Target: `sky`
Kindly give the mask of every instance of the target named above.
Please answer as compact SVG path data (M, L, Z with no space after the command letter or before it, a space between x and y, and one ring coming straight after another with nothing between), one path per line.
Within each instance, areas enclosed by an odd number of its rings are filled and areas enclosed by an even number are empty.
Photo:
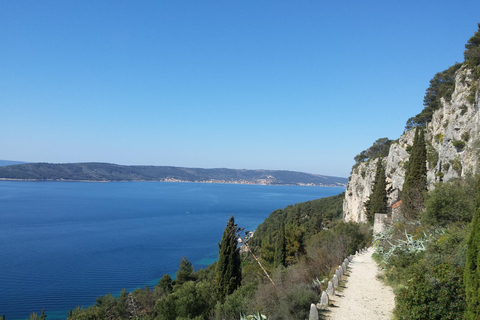
M432 76L457 62L462 62L465 42L477 31L480 20L480 1L422 0L389 1L251 0L234 1L186 0L96 1L2 0L0 7L0 159L33 162L106 162L127 165L161 165L186 167L290 170L333 176L348 177L356 155L382 137L397 139L403 132L406 120L422 111L424 94Z

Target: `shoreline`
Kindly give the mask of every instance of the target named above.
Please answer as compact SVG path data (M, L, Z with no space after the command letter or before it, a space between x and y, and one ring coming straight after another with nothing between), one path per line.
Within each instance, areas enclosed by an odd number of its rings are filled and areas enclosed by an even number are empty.
M0 181L18 181L41 182L87 182L98 183L121 182L170 182L193 183L218 184L231 184L254 185L277 186L301 186L324 187L341 187L346 188L347 184L315 184L311 183L307 184L300 183L296 184L282 184L262 182L257 183L250 181L235 181L213 180L193 181L173 179L151 180L88 180L62 179L24 179L4 178L0 178Z

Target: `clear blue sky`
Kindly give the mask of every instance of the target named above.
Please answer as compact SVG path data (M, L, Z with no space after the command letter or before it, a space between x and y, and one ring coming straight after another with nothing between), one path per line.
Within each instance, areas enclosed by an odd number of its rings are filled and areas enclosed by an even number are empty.
M347 177L350 171L354 156L381 137L399 138L407 119L421 111L424 92L435 73L463 60L464 45L477 29L480 18L480 0L390 1L250 0L234 1L182 0L160 1L45 1L2 0L0 6L0 159L36 162L108 162L121 164L164 165L213 168L280 169Z

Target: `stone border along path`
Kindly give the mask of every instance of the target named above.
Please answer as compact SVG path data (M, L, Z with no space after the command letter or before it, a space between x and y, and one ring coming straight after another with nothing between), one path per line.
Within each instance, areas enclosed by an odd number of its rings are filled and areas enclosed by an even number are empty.
M351 319L358 320L387 320L392 318L392 314L395 304L395 298L392 288L386 285L377 278L378 270L378 264L372 259L373 247L356 254L348 265L346 274L341 277L340 289L344 289L340 292L336 291L333 296L329 297L328 310L321 311L325 319L336 320L347 320Z

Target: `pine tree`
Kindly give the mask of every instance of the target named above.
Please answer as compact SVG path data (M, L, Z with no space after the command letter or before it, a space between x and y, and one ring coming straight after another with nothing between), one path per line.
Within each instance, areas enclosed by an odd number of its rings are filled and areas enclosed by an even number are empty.
M465 46L466 50L464 52L464 56L466 64L471 68L473 68L479 65L480 63L480 23L478 23L478 29L472 37L470 38Z
M480 212L477 211L472 222L471 229L467 244L467 254L464 274L464 278L466 293L467 306L466 319L472 320L480 319Z
M405 176L405 180L403 186L401 195L402 205L402 213L407 217L414 218L417 214L417 213L423 209L424 197L424 193L427 189L427 182L426 177L427 173L426 162L426 147L424 137L424 131L423 127L416 127L414 139L411 151L408 165Z
M175 289L177 289L183 285L185 283L189 281L195 281L196 277L194 273L194 269L192 264L185 258L187 257L182 257L180 262L179 269L176 274L175 287Z
M275 261L274 263L275 267L281 266L285 267L286 263L286 246L285 231L285 227L284 220L282 217L282 219L279 232L277 236L275 252Z
M173 281L170 275L169 274L165 274L159 281L158 286L160 288L166 293L168 294L172 292L173 290Z
M237 246L237 233L238 229L233 216L229 220L225 229L224 230L221 242L219 245L219 256L216 269L216 282L219 300L223 302L226 296L231 294L240 286L242 278L241 275L241 266L240 255Z
M378 159L376 168L376 172L375 177L372 193L366 205L367 209L366 211L368 220L371 223L373 223L375 213L386 213L387 207L386 177L384 168L382 160Z

